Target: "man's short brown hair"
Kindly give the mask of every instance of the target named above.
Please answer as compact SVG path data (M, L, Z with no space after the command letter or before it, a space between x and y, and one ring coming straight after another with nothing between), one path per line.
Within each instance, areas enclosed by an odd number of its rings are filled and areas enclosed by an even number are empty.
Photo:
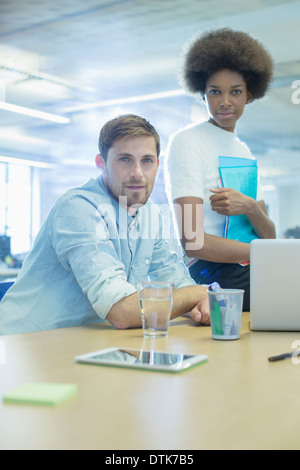
M106 160L108 151L114 144L118 140L122 138L127 138L145 136L152 136L154 139L156 144L157 156L159 159L160 149L160 138L155 128L143 117L131 114L125 114L117 117L107 122L102 128L100 132L98 148L99 146L99 151L105 161Z

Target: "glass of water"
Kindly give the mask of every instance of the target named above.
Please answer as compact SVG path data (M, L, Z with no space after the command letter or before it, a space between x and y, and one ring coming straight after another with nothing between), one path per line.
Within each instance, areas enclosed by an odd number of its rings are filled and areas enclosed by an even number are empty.
M164 337L168 336L168 333L170 317L173 304L173 298L174 284L167 282L154 282L150 281L148 282L143 282L138 284L138 293L141 312L144 337Z

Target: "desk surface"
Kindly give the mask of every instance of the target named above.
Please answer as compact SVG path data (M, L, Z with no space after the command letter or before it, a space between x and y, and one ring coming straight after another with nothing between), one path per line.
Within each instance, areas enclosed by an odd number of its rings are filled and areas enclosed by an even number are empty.
M196 326L191 319L182 317L171 322L169 338L144 341L141 330L116 331L107 323L96 326L63 329L36 333L0 337L0 346L5 346L6 359L0 366L0 449L66 449L145 450L248 449L300 449L299 427L300 417L300 365L293 364L291 360L269 364L267 357L292 350L292 343L300 338L300 333L249 332L249 314L243 313L241 340L226 342L211 340L210 327ZM208 362L179 374L76 364L73 359L76 355L112 346L146 348L179 352L209 354ZM21 405L3 404L2 396L17 386L27 382L67 382L78 384L78 395L55 408Z

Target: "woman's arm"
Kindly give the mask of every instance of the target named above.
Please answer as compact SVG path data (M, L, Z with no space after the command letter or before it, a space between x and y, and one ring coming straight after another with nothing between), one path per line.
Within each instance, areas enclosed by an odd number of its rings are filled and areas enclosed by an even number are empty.
M276 238L275 225L268 216L267 209L264 201L258 201L239 192L230 188L217 188L210 191L214 193L214 195L210 197L212 210L213 210L222 215L228 216L235 215L239 215L243 214L246 215L255 232L259 238L269 238L271 239Z
M192 197L177 198L174 202L174 210L182 244L187 256L198 258L208 261L224 263L238 263L249 262L250 256L250 246L249 244L204 233L203 212L203 199Z

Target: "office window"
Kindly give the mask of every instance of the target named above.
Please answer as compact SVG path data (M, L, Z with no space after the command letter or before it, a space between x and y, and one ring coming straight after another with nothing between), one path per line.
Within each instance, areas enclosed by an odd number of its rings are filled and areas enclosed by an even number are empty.
M31 249L32 244L36 231L37 220L39 215L38 178L38 169L20 164L0 163L0 234L11 237L11 253L14 255L27 252Z

